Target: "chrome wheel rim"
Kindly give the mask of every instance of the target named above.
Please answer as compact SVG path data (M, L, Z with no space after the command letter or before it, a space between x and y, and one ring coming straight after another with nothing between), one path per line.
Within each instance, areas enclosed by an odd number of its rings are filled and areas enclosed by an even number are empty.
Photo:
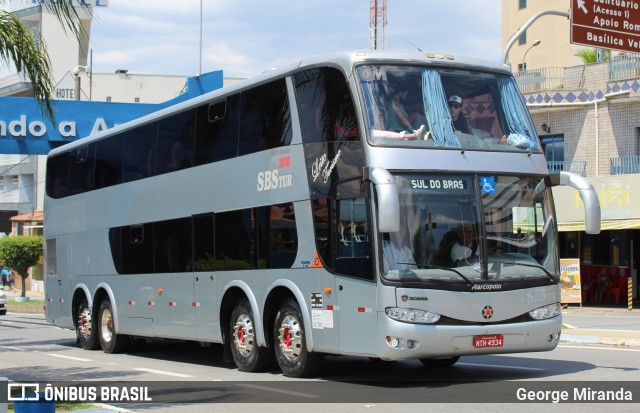
M255 332L252 320L250 316L246 314L242 314L237 319L233 329L234 346L243 357L248 357L253 350L255 343Z
M105 342L111 342L114 332L113 317L112 313L110 309L106 309L102 311L101 320L101 335Z
M283 320L279 329L278 343L282 354L289 362L297 362L302 352L302 328L297 318L290 315L287 315Z

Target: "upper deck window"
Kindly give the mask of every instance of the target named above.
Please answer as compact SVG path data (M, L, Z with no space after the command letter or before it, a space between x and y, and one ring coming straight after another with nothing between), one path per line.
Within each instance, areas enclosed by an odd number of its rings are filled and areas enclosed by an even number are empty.
M475 71L452 69L440 69L414 66L364 65L356 68L364 103L370 143L378 145L387 145L510 151L540 151L540 145L526 107L514 81L510 76Z
M340 141L350 141L358 139L358 130L353 99L345 77L339 70L327 67L308 70L295 74L294 79L296 90L303 142L308 143Z

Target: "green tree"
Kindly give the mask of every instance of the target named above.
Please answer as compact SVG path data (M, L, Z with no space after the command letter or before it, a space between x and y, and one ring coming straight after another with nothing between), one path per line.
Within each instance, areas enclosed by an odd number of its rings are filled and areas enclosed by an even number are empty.
M51 65L45 42L40 33L26 25L14 14L5 10L0 10L0 62L7 67L13 63L17 71L26 73L30 80L35 99L39 102L41 109L45 116L55 124L55 117L51 96L55 86L51 77ZM42 6L56 16L65 31L69 31L79 39L83 31L78 13L71 1L57 0L41 0ZM80 6L91 15L91 10L87 5ZM0 0L0 6L9 3L5 0Z
M581 48L576 51L575 56L580 58L584 64L598 63L598 48ZM602 49L602 61L608 61L611 57L611 49Z
M13 236L0 239L0 261L3 265L12 269L19 273L22 279L22 297L26 297L26 280L28 277L28 269L36 264L42 255L43 251L43 238L40 236Z

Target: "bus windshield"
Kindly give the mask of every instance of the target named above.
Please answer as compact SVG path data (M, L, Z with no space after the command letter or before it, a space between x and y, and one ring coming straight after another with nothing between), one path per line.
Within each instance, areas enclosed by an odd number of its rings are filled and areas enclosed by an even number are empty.
M524 102L512 77L504 74L468 70L398 65L361 65L356 70L365 107L369 142L375 145L387 145L486 150L539 152L541 148Z
M395 176L400 198L400 228L399 232L385 233L380 237L383 260L383 276L390 281L434 281L472 284L488 280L497 281L532 279L556 280L558 275L555 228L556 224L551 201L550 188L543 178L499 175L441 174L405 174Z

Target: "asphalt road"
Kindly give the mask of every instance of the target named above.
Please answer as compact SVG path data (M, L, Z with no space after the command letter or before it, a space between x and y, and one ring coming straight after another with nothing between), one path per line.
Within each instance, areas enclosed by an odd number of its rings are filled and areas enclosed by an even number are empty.
M206 348L194 344L178 343L162 343L142 346L136 351L124 354L106 354L100 351L85 351L75 346L75 333L50 326L41 315L10 314L0 318L0 375L14 381L58 383L62 381L95 386L110 385L147 386L153 399L151 403L113 404L118 407L135 411L198 412L276 409L280 412L326 412L329 405L332 412L387 411L403 412L416 409L420 411L512 412L515 405L519 411L539 411L540 406L518 399L517 389L529 389L533 395L564 389L572 394L575 389L630 389L635 400L633 404L563 403L563 411L587 412L615 408L616 413L637 411L637 401L640 397L640 350L601 346L562 345L552 352L506 355L463 357L455 366L445 369L428 369L416 361L388 362L372 362L366 358L348 357L326 357L321 373L312 379L296 380L285 377L276 370L254 374L240 372L231 365L222 363L219 345ZM599 320L576 317L571 322L598 324ZM547 403L545 410L557 409L558 405L549 400L534 400Z

